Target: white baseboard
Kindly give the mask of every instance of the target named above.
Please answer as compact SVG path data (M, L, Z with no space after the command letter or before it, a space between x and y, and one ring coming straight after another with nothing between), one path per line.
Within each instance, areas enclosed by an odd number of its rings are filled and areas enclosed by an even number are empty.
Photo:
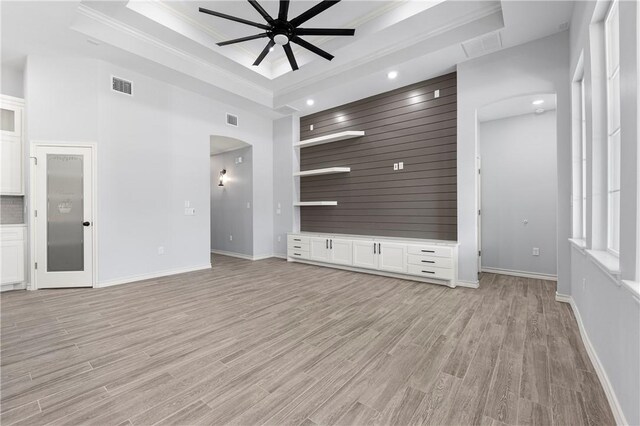
M459 278L456 282L456 286L472 288L476 289L479 288L479 281L469 281L459 280Z
M557 281L557 275L546 274L538 273L534 273L522 271L514 270L503 269L483 267L480 271L484 272L505 275L536 279L548 280L553 281Z
M211 254L217 254L225 256L233 257L242 259L255 261L267 259L276 256L272 254L254 255L249 255L241 253L231 252L221 250L211 249Z
M590 340L587 333L579 311L573 298L569 295L565 295L556 293L556 301L560 302L569 303L573 311L579 328L580 334L586 349L588 355L595 369L597 375L602 385L617 425L625 425L629 424L627 421L604 368L598 357L597 353Z
M24 283L5 284L1 285L0 288L0 292L10 291L15 290L23 290L27 288L27 284L23 282Z
M287 255L285 254L273 254L272 258L273 257L282 259L287 260Z
M157 278L179 274L202 270L211 268L211 264L205 264L196 266L190 267L167 270L145 274L140 274L103 282L99 282L96 286L96 288L101 288L130 283L150 279Z

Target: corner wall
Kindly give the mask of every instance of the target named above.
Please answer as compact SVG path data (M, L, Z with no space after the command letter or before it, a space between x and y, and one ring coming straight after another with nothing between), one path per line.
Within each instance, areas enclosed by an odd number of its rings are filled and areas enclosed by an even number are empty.
M477 169L476 165L478 128L476 115L478 108L493 102L520 95L538 93L557 93L557 143L558 179L557 205L558 291L570 291L570 249L568 239L571 234L571 213L570 208L571 186L571 138L569 67L569 42L568 31L558 34L465 62L458 66L458 167L458 206L459 280L477 283L478 260L477 191Z

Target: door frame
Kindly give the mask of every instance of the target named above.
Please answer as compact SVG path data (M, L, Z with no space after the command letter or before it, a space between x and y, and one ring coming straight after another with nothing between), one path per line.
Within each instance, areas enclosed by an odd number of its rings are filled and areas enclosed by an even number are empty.
M35 267L36 257L36 243L37 239L35 222L32 220L35 216L36 186L36 159L35 155L37 147L87 148L91 148L92 182L92 209L93 213L91 229L93 233L91 253L93 258L92 263L93 267L91 288L98 287L97 273L98 269L98 258L97 254L98 240L98 230L99 222L98 218L97 201L98 198L97 187L98 174L97 169L97 142L78 142L46 141L30 140L29 161L29 188L28 201L29 207L28 211L29 243L29 264L30 282L28 286L28 290L37 290L38 286Z

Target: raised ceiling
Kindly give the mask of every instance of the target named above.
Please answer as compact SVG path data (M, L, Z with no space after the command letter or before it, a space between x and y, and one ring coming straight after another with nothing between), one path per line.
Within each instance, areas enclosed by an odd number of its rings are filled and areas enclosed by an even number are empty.
M293 47L300 69L293 73L281 48L277 48L257 67L251 65L265 45L264 39L222 47L216 46L217 42L258 33L259 29L197 12L202 7L255 21L263 19L246 1L135 1L2 2L2 64L23 64L28 54L68 54L100 58L240 106L274 114L300 110L303 115L426 79L453 70L458 63L494 50L503 49L566 30L574 3L559 1L492 1L424 0L376 1L345 0L305 23L305 27L356 28L355 37L306 37L311 42L336 56L331 62L297 46ZM314 5L317 1L291 0L289 16L294 17ZM278 1L259 1L271 15L277 14ZM386 75L389 70L397 70L399 74L395 80L387 80ZM468 52L470 46L489 46L486 50ZM313 106L305 105L308 98L316 100Z

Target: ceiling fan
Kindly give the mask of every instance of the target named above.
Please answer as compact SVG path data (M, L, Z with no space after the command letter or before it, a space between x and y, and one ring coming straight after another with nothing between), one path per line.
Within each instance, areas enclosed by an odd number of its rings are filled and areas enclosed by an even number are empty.
M246 41L263 38L269 38L269 41L253 64L255 66L259 65L276 44L282 45L293 71L297 70L298 66L290 44L292 42L328 60L332 60L334 56L304 40L299 36L351 36L355 35L355 29L309 28L299 28L300 25L338 3L341 0L324 0L314 6L293 19L288 19L289 0L280 0L278 16L274 20L260 5L256 0L247 0L266 21L267 25L232 16L200 7L200 12L263 29L265 32L258 34L217 43L218 47Z

